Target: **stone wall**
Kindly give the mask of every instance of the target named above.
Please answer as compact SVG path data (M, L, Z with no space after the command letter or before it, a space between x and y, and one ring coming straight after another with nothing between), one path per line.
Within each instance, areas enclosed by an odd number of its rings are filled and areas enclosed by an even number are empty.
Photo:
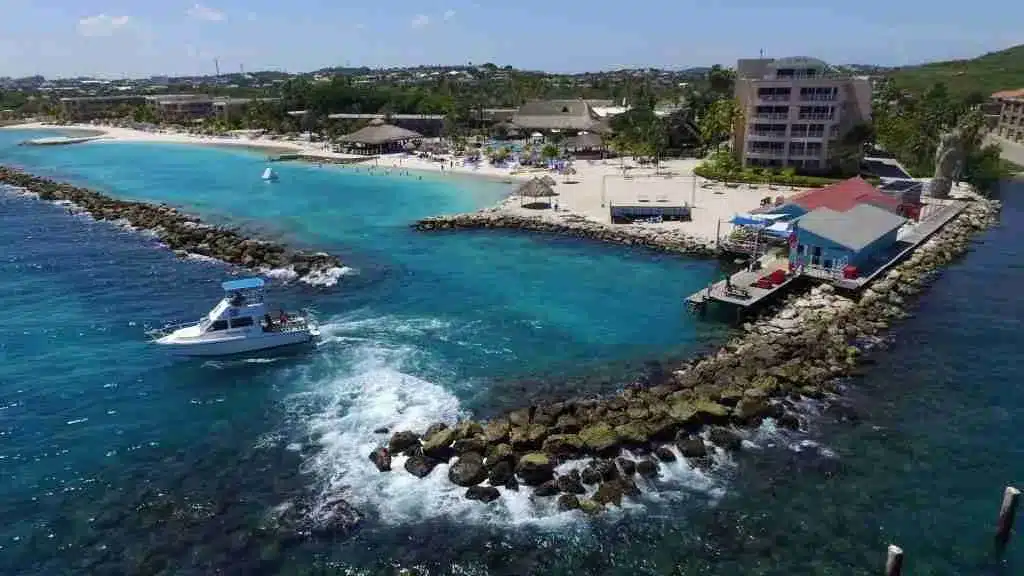
M274 269L292 269L299 278L319 274L342 265L336 257L323 253L312 253L290 249L278 243L247 238L235 230L202 223L198 218L186 215L167 205L155 205L138 202L118 200L88 189L32 175L16 169L0 166L0 183L16 187L37 195L44 200L69 202L98 220L125 221L135 228L153 231L164 244L181 255L188 253L202 255L255 270Z
M413 225L415 229L422 231L468 229L512 229L576 237L632 246L641 246L662 251L699 256L714 256L717 251L713 241L695 238L675 230L649 226L631 225L610 225L583 219L556 219L552 217L523 215L497 209L423 219Z
M661 462L683 457L696 466L710 466L709 457L713 450L732 451L741 449L740 428L757 426L768 417L781 426L798 430L804 422L798 406L806 399L824 399L835 395L839 378L853 374L864 351L880 341L889 324L904 317L907 300L922 291L935 273L969 248L972 235L995 222L1000 204L977 198L959 215L886 275L857 296L839 295L826 283L787 300L777 312L744 325L742 332L714 354L678 367L667 382L648 387L633 384L611 398L574 399L528 406L486 422L437 423L422 432L399 431L369 456L380 470L390 473L393 458L409 473L424 478L441 462L450 462L449 481L467 488L466 497L487 502L501 497L500 489L519 490L521 485L533 486L535 497L557 497L560 509L580 509L593 513L639 493L633 475L657 476ZM498 215L490 218L464 216L440 220L453 226L476 226L495 221L501 227L524 225L522 220ZM556 476L555 467L563 461L583 458L594 459L582 472ZM622 456L623 448L645 456L635 461Z

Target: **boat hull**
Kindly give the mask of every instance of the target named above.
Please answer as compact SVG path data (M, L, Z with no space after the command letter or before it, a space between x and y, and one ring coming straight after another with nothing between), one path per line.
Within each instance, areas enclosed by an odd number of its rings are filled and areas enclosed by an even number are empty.
M235 355L249 353L278 348L312 343L316 337L315 332L305 331L294 331L282 333L268 333L258 336L253 336L214 340L206 340L186 341L168 338L161 338L155 342L160 346L176 356L197 357L211 357Z

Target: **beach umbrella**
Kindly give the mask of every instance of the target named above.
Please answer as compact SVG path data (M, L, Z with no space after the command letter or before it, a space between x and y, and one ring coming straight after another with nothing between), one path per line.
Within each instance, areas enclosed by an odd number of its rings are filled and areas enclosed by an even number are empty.
M539 179L541 182L549 187L556 185L557 181L549 175L545 175Z

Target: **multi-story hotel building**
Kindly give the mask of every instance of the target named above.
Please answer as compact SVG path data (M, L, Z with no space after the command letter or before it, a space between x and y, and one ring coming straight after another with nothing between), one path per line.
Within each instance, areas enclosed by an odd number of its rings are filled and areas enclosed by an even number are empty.
M995 128L995 134L1000 137L1011 141L1024 144L1024 89L996 92L991 98L1001 104L999 115Z
M742 59L737 62L735 93L741 114L734 127L733 148L744 166L791 167L810 172L828 171L833 165L832 149L843 134L855 125L871 121L871 86L868 78L839 74L821 60L803 57L776 59Z

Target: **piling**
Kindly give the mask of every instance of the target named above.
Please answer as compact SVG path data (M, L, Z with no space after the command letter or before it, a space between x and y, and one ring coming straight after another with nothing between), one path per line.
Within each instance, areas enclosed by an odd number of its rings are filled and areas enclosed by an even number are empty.
M1011 486L1005 488L1003 498L999 512L997 527L996 539L997 551L1001 553L1007 544L1013 528L1020 495L1020 490Z
M888 545L887 558L885 572L885 576L900 576L902 572L903 559L904 555L902 548L894 545Z

